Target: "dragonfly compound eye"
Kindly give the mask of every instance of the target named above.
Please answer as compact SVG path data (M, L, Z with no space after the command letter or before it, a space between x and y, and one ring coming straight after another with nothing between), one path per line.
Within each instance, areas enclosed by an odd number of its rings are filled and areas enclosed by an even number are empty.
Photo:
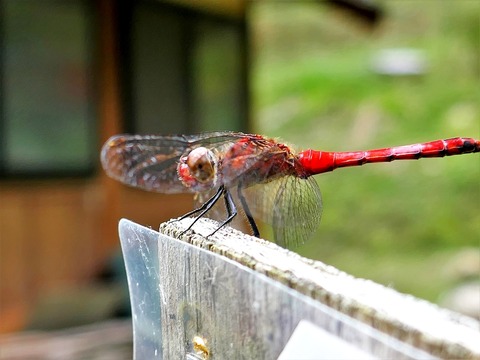
M213 180L216 172L216 164L214 155L211 151L204 147L200 147L191 151L188 155L186 160L186 164L188 167L192 176L198 181L202 183L205 183Z

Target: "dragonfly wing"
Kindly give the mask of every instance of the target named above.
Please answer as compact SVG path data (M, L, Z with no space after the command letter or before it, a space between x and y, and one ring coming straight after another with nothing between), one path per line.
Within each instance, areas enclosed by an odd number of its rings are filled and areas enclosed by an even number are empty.
M109 176L128 185L150 191L165 193L172 193L189 192L190 190L183 185L177 176L177 165L181 156L196 147L203 146L211 148L237 140L245 135L240 133L222 132L216 132L190 136L178 135L170 136L148 135L115 135L107 141L102 149L101 156L102 165Z
M167 193L178 193L187 191L178 178L176 170L178 159L189 144L183 138L174 138L166 139L162 137L152 136L124 135L118 135L111 138L107 141L102 149L101 158L102 165L109 176L128 185L146 190Z
M273 208L272 223L274 231L276 243L287 248L293 248L304 243L308 239L312 236L317 229L320 222L322 211L322 202L320 190L317 183L313 177L304 179L292 177L285 178L286 186L282 186L276 194Z
M274 241L281 246L292 249L308 240L316 230L320 222L322 211L322 202L320 190L315 180L311 177L304 179L293 176L285 176L265 184L261 184L250 187L244 190L245 196L250 210L255 219L259 219L272 226L274 234Z

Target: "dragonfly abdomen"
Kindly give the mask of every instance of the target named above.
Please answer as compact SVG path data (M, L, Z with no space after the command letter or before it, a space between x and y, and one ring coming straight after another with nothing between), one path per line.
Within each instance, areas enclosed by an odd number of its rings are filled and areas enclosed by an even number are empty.
M462 138L458 137L449 139L395 147L363 151L345 152L328 152L311 150L307 150L298 154L298 160L309 175L313 175L334 170L341 167L360 166L367 163L386 162L390 162L396 160L414 160L422 158L428 158L449 156L467 153L480 152L480 141L470 138Z

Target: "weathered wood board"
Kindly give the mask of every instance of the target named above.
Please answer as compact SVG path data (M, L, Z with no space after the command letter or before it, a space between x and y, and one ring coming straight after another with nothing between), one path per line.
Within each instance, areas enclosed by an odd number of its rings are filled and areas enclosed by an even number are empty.
M303 350L302 358L376 358L415 359L442 358L480 358L480 326L477 321L440 308L425 301L401 294L367 280L357 279L322 263L303 258L272 243L248 236L227 227L208 239L190 231L183 235L179 235L191 220L161 224L160 234L125 220L120 224L122 241L127 266L141 276L134 279L129 276L132 305L134 309L134 338L136 360L163 356L167 359L196 358L230 359L287 359ZM210 234L217 225L206 219L198 222L194 229L204 234ZM126 250L138 254L129 261Z

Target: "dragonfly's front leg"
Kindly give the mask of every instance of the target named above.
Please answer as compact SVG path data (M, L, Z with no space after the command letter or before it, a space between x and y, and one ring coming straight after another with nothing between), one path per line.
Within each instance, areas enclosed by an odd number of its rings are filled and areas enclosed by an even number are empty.
M207 236L207 237L212 235L214 234L220 229L224 226L231 222L238 212L236 206L230 193L227 189L224 189L223 191L226 209L227 211L227 217L220 225L216 230Z
M213 207L220 197L224 191L225 191L224 186L221 186L213 196L209 199L201 206L200 207L189 212L179 218L179 220L181 220L185 219L185 218L197 213L200 213L189 226L189 227L180 234L181 235L190 230L195 223Z

